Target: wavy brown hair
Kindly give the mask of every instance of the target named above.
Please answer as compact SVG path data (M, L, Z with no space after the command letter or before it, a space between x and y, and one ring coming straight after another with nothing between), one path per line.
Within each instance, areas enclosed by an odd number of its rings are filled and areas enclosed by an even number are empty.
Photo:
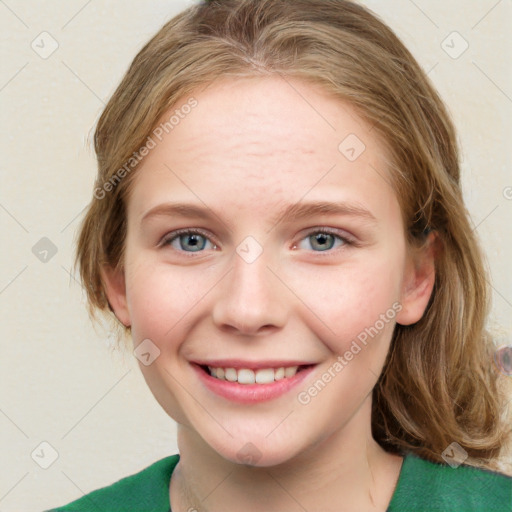
M426 232L435 231L440 246L436 256L436 280L430 303L422 319L412 326L396 326L386 364L373 393L372 431L375 439L389 452L411 451L429 460L443 462L441 454L454 440L468 452L467 464L501 470L499 453L510 438L510 426L505 423L506 377L493 369L494 343L484 328L488 310L488 288L482 256L461 193L459 160L454 128L441 99L423 71L394 33L372 13L356 3L342 0L214 0L191 7L167 23L139 52L99 119L93 140L98 161L98 176L94 196L80 230L76 258L92 315L99 310L112 314L100 272L102 265L122 268L126 225L125 207L138 163L133 161L164 114L217 79L278 75L285 79L296 78L319 85L335 97L350 103L378 134L391 154L390 174L401 208L410 248L423 245Z

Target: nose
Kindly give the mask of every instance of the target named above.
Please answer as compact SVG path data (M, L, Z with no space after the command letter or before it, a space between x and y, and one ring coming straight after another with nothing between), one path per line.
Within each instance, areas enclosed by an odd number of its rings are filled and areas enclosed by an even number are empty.
M257 335L266 334L280 329L285 325L289 311L286 300L286 291L274 272L269 269L267 261L263 254L254 262L248 263L236 253L233 258L233 268L224 278L219 285L213 311L213 322L221 330L242 335Z

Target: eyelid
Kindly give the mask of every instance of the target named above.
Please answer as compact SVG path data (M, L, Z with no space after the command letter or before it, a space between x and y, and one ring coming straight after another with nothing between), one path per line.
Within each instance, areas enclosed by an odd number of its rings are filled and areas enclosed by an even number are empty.
M324 226L316 226L318 227L309 228L303 232L297 242L293 243L293 248L297 248L297 244L313 234L323 233L332 235L343 241L345 246L357 246L358 242L356 238L346 231L335 228L331 228ZM182 234L198 234L204 237L213 244L216 250L219 245L215 239L207 232L199 228L182 228L170 232L163 236L157 247L162 247L171 242ZM322 254L326 256L337 252L337 250L319 251L311 251L310 252L320 255ZM187 251L177 251L184 253L193 255L204 251L191 252Z
M323 226L319 226L314 228L310 228L306 230L305 234L301 236L300 241L309 236L313 234L320 233L329 234L334 236L344 241L346 245L351 245L355 246L359 243L355 236L352 235L344 230L342 230L335 228L331 228ZM327 252L334 252L332 251L324 251ZM313 252L319 252L318 250Z
M181 229L175 230L164 235L158 245L158 247L162 247L169 243L182 234L198 234L204 237L212 243L217 248L218 244L212 236L208 233L199 228L183 228ZM186 253L189 251L178 251L181 252ZM191 254L195 254L192 251ZM200 252L205 252L203 251L197 251Z

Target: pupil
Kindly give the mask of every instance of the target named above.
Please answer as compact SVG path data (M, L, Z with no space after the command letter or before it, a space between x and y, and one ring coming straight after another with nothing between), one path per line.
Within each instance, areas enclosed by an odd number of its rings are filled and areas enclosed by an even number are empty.
M317 245L317 248L324 249L328 249L332 248L334 240L332 236L332 235L324 233L319 233L313 236L314 240L313 246Z
M191 248L189 249L198 250L204 248L206 240L202 245L200 239L204 237L200 236L202 235L192 234L190 235L182 235L181 242L182 249Z

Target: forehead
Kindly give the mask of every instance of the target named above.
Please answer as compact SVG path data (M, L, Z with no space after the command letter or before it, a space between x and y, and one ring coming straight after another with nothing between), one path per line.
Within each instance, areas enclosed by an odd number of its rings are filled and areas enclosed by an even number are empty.
M386 200L386 194L394 195L390 187L385 163L387 159L384 144L349 104L330 95L318 85L280 77L217 81L181 100L160 119L160 138L152 136L156 144L136 171L129 207L136 215L179 190L192 198L216 198L242 208L252 202L268 206L298 201L307 194L312 199L335 199L340 186L346 194L366 191L367 195L379 194ZM192 97L198 102L196 108L183 110L178 122L162 130L169 119Z
M184 151L193 149L195 156L211 155L212 150L229 151L249 157L273 156L278 159L285 155L316 155L329 148L338 151L338 145L345 135L352 133L371 145L375 145L369 127L348 103L333 97L318 85L294 79L276 76L272 77L216 81L194 95L199 105L172 130L176 144L180 144ZM188 98L184 98L175 106L185 103Z

